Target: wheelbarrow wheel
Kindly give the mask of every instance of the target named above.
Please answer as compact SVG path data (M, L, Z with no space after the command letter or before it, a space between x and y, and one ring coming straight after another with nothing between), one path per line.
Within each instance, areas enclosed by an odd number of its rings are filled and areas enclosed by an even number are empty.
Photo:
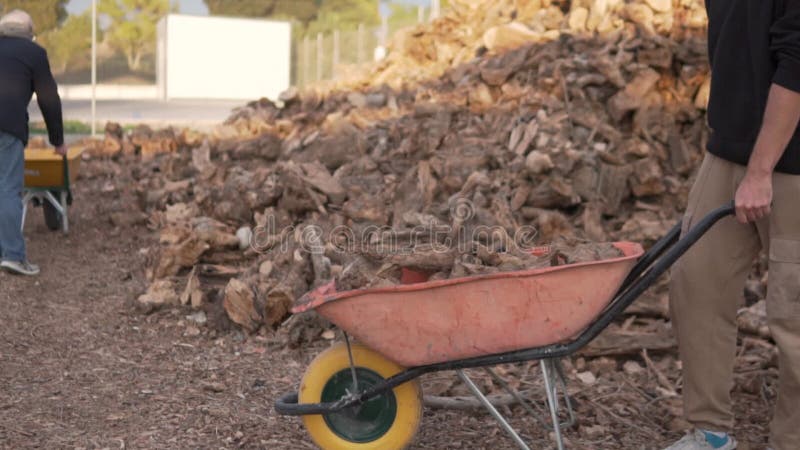
M422 415L422 396L419 381L412 380L364 403L335 413L303 416L304 425L315 443L324 450L399 450L408 446L416 435ZM299 394L299 403L315 403L336 401L355 390L346 344L340 343L317 356L307 369L302 381ZM360 392L403 370L403 368L364 346L355 343L351 347Z
M62 219L61 215L58 211L49 201L45 200L42 205L44 216L45 223L48 229L52 231L59 231L62 227Z

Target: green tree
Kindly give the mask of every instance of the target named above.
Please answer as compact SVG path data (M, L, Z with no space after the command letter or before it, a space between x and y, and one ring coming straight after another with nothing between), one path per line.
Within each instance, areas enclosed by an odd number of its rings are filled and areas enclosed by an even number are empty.
M69 16L62 26L43 35L40 42L48 51L49 58L54 71L58 73L62 73L67 70L68 65L76 61L82 56L86 56L90 50L91 46L91 17L88 12L81 15L73 16Z
M418 23L419 11L417 6L398 3L390 3L389 6L391 12L388 21L388 23L390 34L398 29L414 25ZM426 16L431 13L429 8L425 10Z
M369 26L380 24L380 18L377 0L322 0L316 19L308 25L307 34L313 35L319 32L326 33L336 30L352 30L357 28L360 23Z
M101 0L98 7L98 11L106 16L110 23L107 32L108 44L125 55L128 66L131 70L138 70L141 65L142 56L153 52L155 48L157 22L170 11L170 0Z
M293 19L305 25L315 18L322 0L204 0L211 15L221 15L247 17L259 17L282 18Z
M264 17L296 20L306 33L315 34L319 32L327 33L335 29L344 30L356 29L359 24L374 25L380 23L378 0L204 0L212 15L225 15L249 17Z
M65 6L68 0L0 0L0 15L4 14L15 9L20 9L27 12L32 18L34 23L34 29L37 34L43 34L57 27L67 16L67 12Z

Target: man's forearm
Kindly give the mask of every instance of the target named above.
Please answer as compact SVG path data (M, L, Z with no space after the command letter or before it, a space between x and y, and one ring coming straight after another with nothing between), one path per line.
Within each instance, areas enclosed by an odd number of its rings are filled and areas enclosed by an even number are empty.
M46 123L49 137L51 144L57 147L63 145L63 128L62 107L56 83L54 79L45 53L43 52L42 56L38 64L34 68L34 77L33 82L38 104Z
M39 106L46 124L51 145L58 146L63 144L63 122L61 101L54 84L52 89L37 91L37 102Z
M735 197L736 213L737 219L742 223L754 222L761 219L770 213L772 198L772 173L795 132L800 121L800 93L785 88L778 84L773 84L770 90L766 108L760 132L748 164L745 176L737 189Z
M761 129L748 165L747 173L751 176L770 176L796 130L800 121L800 93L785 88L777 84L773 84L770 91Z

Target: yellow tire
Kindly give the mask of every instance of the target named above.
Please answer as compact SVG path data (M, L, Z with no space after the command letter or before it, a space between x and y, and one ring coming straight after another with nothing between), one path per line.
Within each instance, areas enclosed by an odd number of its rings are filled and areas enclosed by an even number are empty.
M322 415L303 415L304 425L315 443L324 450L400 450L410 445L418 429L422 414L422 396L419 381L413 380L396 387L391 391L370 400L359 406L349 408L340 412ZM348 391L353 392L353 382L346 344L340 343L318 355L308 367L302 381L298 395L299 403L315 403L337 401ZM355 344L351 346L360 391L400 372L404 369L363 345Z

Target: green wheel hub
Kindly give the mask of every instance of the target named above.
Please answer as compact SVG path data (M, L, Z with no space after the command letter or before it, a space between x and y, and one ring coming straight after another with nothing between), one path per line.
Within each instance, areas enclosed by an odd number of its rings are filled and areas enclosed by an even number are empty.
M390 390L384 394L373 398L362 404L354 406L338 412L324 415L325 421L330 429L340 437L349 441L357 443L364 443L377 440L389 430L394 422L397 411L397 406L394 392ZM322 391L321 402L334 402L355 391L351 370L348 368L337 373L329 379ZM359 391L363 391L385 380L382 376L371 370L363 368L356 368L356 374Z

